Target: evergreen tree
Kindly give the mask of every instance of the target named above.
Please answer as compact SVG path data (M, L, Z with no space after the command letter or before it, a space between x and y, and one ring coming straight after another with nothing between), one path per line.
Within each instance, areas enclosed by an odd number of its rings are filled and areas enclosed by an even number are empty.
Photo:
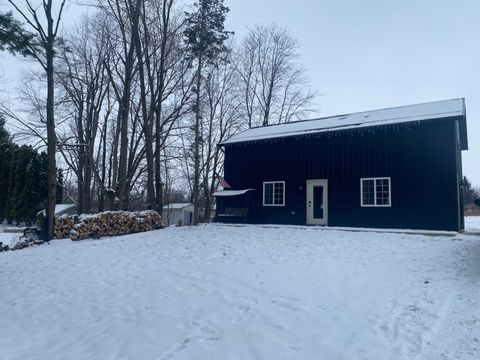
M480 198L480 194L473 188L470 182L466 176L464 176L463 179L463 188L462 186L464 204L470 204L474 203L476 199Z
M8 12L9 13L0 13L0 51L8 51L14 54L20 54L24 56L32 56L36 46L36 39L35 35L29 32L24 29L22 23L15 19L12 13Z
M34 221L37 213L43 209L45 195L41 196L40 189L39 174L41 174L40 163L40 158L38 154L33 148L25 146L20 147L20 153L19 160L17 160L17 177L16 184L17 188L16 195L17 200L16 207L16 222L25 222L28 226Z
M0 224L5 219L4 211L6 199L7 191L6 183L7 184L6 178L7 170L7 158L6 154L7 146L0 144Z
M8 198L10 182L11 164L13 154L12 153L13 147L5 145L0 145L0 220L4 220L7 216L8 205Z
M35 220L37 212L45 208L48 193L47 178L47 158L45 153L39 154L30 146L25 145L21 147L13 143L9 144L4 143L0 148L0 221L6 219L10 225L14 222L31 224Z
M16 163L18 156L18 146L13 146L8 148L7 155L8 156L6 164L7 168L6 177L7 184L6 185L6 198L4 211L8 224L12 224L14 219L16 215L16 205L17 201L16 197L15 176Z
M6 121L3 115L1 113L0 116L0 146L3 145L11 145L12 143L11 136L5 126L6 122Z
M14 188L13 192L14 204L13 214L17 223L24 222L27 217L26 210L30 205L28 201L30 188L28 188L27 173L27 167L30 159L28 146L23 146L17 149L14 164L14 168L12 169L14 180Z
M5 118L0 114L0 222L4 222L3 221L5 217L5 213L7 197L8 184L9 164L9 151L12 144L11 141L11 137L9 133L5 127Z
M200 143L202 142L200 130L201 128L201 101L202 73L206 65L214 65L220 59L225 56L229 49L224 44L232 32L226 31L224 25L229 8L223 5L223 0L200 0L194 4L196 10L191 13L186 13L187 21L187 27L184 33L184 37L188 52L188 55L191 59L196 61L196 84L195 93L196 97L195 110L195 120L194 131L195 135L193 152L194 158L194 180L192 197L194 206L194 214L193 224L196 225L199 220L200 166Z
M38 195L41 202L41 209L45 209L47 207L48 191L48 157L46 152L41 152L39 156L39 173L38 177L39 195Z

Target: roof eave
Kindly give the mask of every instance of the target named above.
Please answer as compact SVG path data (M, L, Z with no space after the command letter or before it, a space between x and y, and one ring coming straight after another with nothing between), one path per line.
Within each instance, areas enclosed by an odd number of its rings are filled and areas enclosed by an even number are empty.
M461 99L463 100L463 105L462 116L459 122L460 140L461 146L461 150L468 150L468 140L467 121L466 110L465 99Z

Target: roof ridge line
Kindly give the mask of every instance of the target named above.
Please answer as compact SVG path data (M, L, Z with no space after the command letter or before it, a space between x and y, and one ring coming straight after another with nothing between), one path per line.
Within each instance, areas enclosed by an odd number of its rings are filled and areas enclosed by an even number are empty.
M306 119L299 120L288 122L276 124L270 124L263 126L260 125L246 129L245 131L261 128L273 127L283 125L300 123L302 122L315 121L334 118L359 114L375 112L385 110L400 109L400 108L416 106L421 105L431 104L445 102L457 100L465 100L464 96L459 98L455 98L440 100L417 103L404 105L389 107L379 108L371 110L358 111L349 113L339 114L322 117Z

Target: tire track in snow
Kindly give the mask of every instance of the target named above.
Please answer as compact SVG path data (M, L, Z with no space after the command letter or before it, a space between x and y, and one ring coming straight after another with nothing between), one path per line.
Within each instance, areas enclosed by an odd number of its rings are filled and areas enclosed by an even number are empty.
M425 360L437 359L446 360L476 360L480 358L480 289L479 285L480 279L480 242L476 247L463 248L454 253L460 258L456 261L457 267L457 273L451 288L452 296L452 300L449 311L442 325L443 326L439 334L432 342L423 354L421 358ZM466 297L465 288L467 286L469 295ZM464 319L459 321L459 317Z
M400 356L406 360L418 359L424 350L428 342L435 337L439 330L442 322L444 321L451 301L450 296L434 299L427 289L414 295L410 294L406 297L407 300L401 298L394 301L391 305L391 314L378 322L375 327L377 333L393 351L396 356Z
M229 331L241 324L249 324L253 327L258 326L263 328L262 333L274 343L281 344L290 344L294 338L295 346L287 345L287 351L297 353L304 350L302 338L291 325L292 317L298 321L306 321L318 327L321 325L314 315L318 308L313 308L296 298L287 296L279 296L257 287L250 283L224 274L206 275L199 276L195 273L182 273L171 269L169 274L180 280L171 283L180 292L193 288L197 292L201 292L212 298L211 302L220 306L224 306L232 310L230 314L230 328L223 326L216 328L212 323L211 325L218 337L228 336ZM172 348L162 359L169 359L171 355L182 351L196 342L211 340L205 333L205 328L203 328L203 336L196 334L191 331L186 334L188 342L174 344ZM201 313L203 309L196 309L191 313L194 320L200 323L210 316L206 313ZM247 346L254 346L251 342L247 341ZM251 348L250 352L255 352L255 348Z

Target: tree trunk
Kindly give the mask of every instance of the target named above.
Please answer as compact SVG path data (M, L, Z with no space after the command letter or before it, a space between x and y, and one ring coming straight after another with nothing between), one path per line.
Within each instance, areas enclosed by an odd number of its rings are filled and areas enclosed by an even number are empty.
M161 157L160 153L162 144L161 143L161 104L158 104L159 110L157 110L156 120L155 139L155 184L156 200L156 204L155 209L160 213L162 213L163 203L163 186L161 172Z
M102 184L105 184L106 178L106 156L107 152L106 141L108 127L107 126L108 122L106 118L105 118L103 126L102 137L102 169L101 178ZM99 212L103 212L105 208L105 194L103 190L101 191L101 195L99 198Z
M85 155L85 151L83 133L84 135L83 124L83 103L81 103L80 108L78 113L77 124L78 140L77 144L78 148L78 162L77 185L77 189L78 193L77 200L77 213L81 215L84 211L84 196L83 192L84 188L84 177Z
M200 140L201 142L200 133L201 111L200 104L201 84L202 62L202 56L200 55L198 59L197 75L196 98L196 105L195 128L194 151L194 173L193 196L194 211L193 214L193 225L197 225L199 221L199 209L200 167Z
M169 19L171 7L173 3L172 1L164 1L162 4L162 27L163 25L160 49L160 58L159 75L157 104L155 116L155 181L156 203L156 210L162 215L163 201L163 185L161 171L161 159L162 137L161 138L162 129L163 93L164 95L165 79L166 47L168 35Z
M269 83L268 93L267 97L265 101L265 106L263 122L262 126L267 126L269 123L271 105L273 93L274 81L275 78L272 74L272 76Z
M217 147L215 150L215 154L212 169L212 176L210 184L208 183L209 179L207 179L207 185L208 189L206 191L207 195L206 200L205 210L206 214L206 219L209 221L211 217L212 213L212 209L214 201L213 194L215 191L216 174L217 174L219 159L219 150Z
M205 181L206 183L204 187L205 191L205 221L208 222L209 222L211 217L211 213L212 201L211 196L208 190L209 186L208 185L208 177Z
M48 33L45 50L46 58L47 92L46 110L47 140L47 159L48 165L47 176L48 192L47 215L47 222L48 226L47 231L47 238L52 239L54 232L54 218L56 199L56 140L54 114L54 67L53 63L54 57L54 43L55 37L53 31L53 19L51 15L52 7L52 1L48 1L46 12L48 24Z
M138 30L134 36L134 38L137 57L139 64L140 90L140 99L142 110L142 114L145 139L145 149L147 165L147 209L155 209L156 203L154 181L154 172L153 149L153 139L150 113L147 109L147 97L145 79L145 74L143 60L143 55Z
M121 108L119 113L120 119L120 154L118 164L118 173L117 190L117 194L119 201L119 209L124 209L124 204L126 189L127 167L128 143L128 126L130 95L130 84L125 84L124 95L122 98Z
M131 21L132 25L130 42L130 46L126 57L125 64L124 87L119 111L120 135L120 152L118 168L117 194L119 201L119 209L126 210L127 172L128 150L128 126L132 80L134 69L135 61L134 57L135 53L135 47L133 43L134 34L138 31L139 20L141 0L137 0L133 12Z

